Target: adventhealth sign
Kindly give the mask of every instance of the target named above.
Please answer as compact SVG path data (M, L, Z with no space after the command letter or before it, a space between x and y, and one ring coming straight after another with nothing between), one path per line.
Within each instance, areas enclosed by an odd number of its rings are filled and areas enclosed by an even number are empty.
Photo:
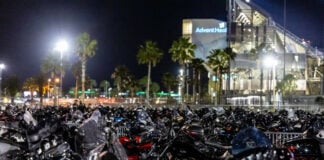
M195 32L198 33L225 33L227 32L227 28L225 27L225 23L219 23L219 27L206 28L202 27L196 27Z
M227 32L227 28L220 28L214 27L216 28L211 28L197 27L195 31L197 33L225 33Z

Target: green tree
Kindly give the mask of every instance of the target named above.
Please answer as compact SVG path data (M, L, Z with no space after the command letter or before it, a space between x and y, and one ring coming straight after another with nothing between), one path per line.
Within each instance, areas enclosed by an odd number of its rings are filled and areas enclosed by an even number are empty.
M186 88L188 91L188 76L189 72L188 70L188 66L187 66L195 56L194 52L196 48L196 45L190 42L190 38L182 37L181 37L177 40L173 41L171 48L170 47L169 51L172 55L171 56L172 61L177 62L180 64L182 69L186 72L185 79ZM182 87L181 91L182 101L183 99L183 94L184 92Z
M289 99L291 100L293 93L296 91L297 87L296 79L293 74L288 74L281 80L283 81L278 82L276 86L276 91L280 92L281 93L283 98L282 98L284 101L284 97L288 96L290 97Z
M206 70L205 69L203 65L204 61L203 60L199 58L194 58L196 59L193 59L191 64L193 69L192 87L193 89L193 98L194 102L200 101L201 87L201 73ZM198 87L198 91L199 95L197 100L197 85Z
M117 88L117 94L120 93L120 92L125 90L126 86L125 85L126 80L127 82L127 77L130 73L129 69L124 65L120 65L115 68L113 73L112 73L111 77L114 81L114 84Z
M28 90L30 93L31 100L33 100L34 94L33 96L34 91L37 91L38 89L38 85L35 77L31 77L27 78L25 82L23 84L23 89Z
M217 91L217 103L220 104L221 97L222 93L222 83L223 79L222 76L226 68L228 67L229 63L230 56L227 53L220 49L212 49L209 56L207 56L207 64L212 68L217 79L215 82L215 88ZM218 83L216 83L217 82L218 80Z
M177 62L181 65L183 65L188 62L186 61L191 61L195 56L194 52L196 48L196 45L192 43L191 43L189 38L181 37L178 40L174 41L173 42L171 47L169 50L169 51L172 55L171 56L172 61Z
M162 79L161 81L163 85L167 90L168 93L171 93L172 89L173 88L177 86L177 78L170 73L171 72L167 72L162 75Z
M87 75L86 81L86 85L89 90L90 88L90 97L91 97L95 96L92 94L92 91L95 90L93 89L97 87L97 83L96 80L92 79L88 76Z
M149 77L146 76L144 76L138 80L139 88L140 86L141 91L146 91L146 87L148 86L146 86L147 82L147 78Z
M61 71L60 58L57 54L56 52L52 52L48 54L47 55L44 60L42 60L40 68L41 68L41 72L45 74L49 74L49 77L53 78L55 74L56 75L59 75Z
M58 52L55 51L48 54L47 55L42 61L40 67L41 73L44 74L44 79L46 79L45 76L46 78L45 74L49 75L48 76L48 78L55 79L55 77L60 77L61 71L64 78L65 74L65 70L70 67L70 66L69 62L63 59L62 62L62 67L61 64L61 60ZM60 83L62 83L61 81Z
M39 75L35 77L35 81L38 87L37 91L38 91L40 99L40 106L43 106L43 98L45 93L46 87L47 89L46 85L47 87L46 82L47 82L44 74L39 74Z
M135 96L135 92L139 90L140 87L139 86L138 80L136 80L134 75L133 74L129 74L127 77L127 80L125 81L126 87L129 92L131 97L134 97Z
M104 93L105 97L108 97L108 89L110 86L110 82L108 80L104 80L102 81L101 81L99 86L104 89Z
M84 101L85 83L86 71L86 67L87 59L94 56L96 52L97 48L97 44L98 44L97 40L93 40L91 39L89 34L85 32L81 34L80 34L77 39L77 48L76 46L78 56L81 62L81 66L82 74L81 73L82 90L81 101Z
M152 82L151 85L152 91L154 98L156 98L156 94L160 89L160 87L158 83L154 82Z
M4 83L3 84L9 94L11 100L11 104L14 104L15 95L21 90L21 86L19 80L17 76L9 76L8 78L4 79Z
M150 81L151 77L151 67L155 67L157 63L159 63L163 55L163 51L162 50L158 48L157 43L152 41L146 41L144 45L140 45L140 47L137 55L137 59L139 64L147 64L148 66L147 82L146 95L146 100L149 104Z

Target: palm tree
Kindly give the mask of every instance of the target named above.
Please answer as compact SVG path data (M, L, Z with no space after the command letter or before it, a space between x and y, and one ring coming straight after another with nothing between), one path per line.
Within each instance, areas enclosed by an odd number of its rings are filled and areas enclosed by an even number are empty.
M204 61L203 60L199 58L196 58L192 60L193 76L193 81L192 85L193 91L193 98L194 102L197 102L196 91L198 85L198 92L200 96L201 93L201 84L200 86L201 78L201 72L205 69L203 65ZM200 97L199 95L198 98L198 102L200 101Z
M228 92L230 89L230 85L231 73L230 68L231 70L231 60L235 61L233 60L235 59L237 54L234 52L233 52L232 48L228 47L227 46L224 50L224 51L228 56L228 64L226 68L225 68L227 72L226 90L226 94L228 94Z
M292 96L295 91L296 91L297 87L296 78L291 74L287 74L282 80L282 81L277 83L276 89L277 91L282 93L283 101L285 96L289 96L289 101L293 100L292 99Z
M138 80L139 88L140 86L141 91L145 91L147 87L146 84L147 86L147 75L144 76Z
M108 80L105 80L101 81L99 86L102 88L104 88L104 93L105 97L107 97L108 89L110 86L110 82Z
M3 83L6 89L9 94L11 100L11 104L14 104L15 95L19 92L21 88L19 80L17 76L10 76L4 80L4 83Z
M156 98L156 94L160 89L160 87L158 83L154 82L152 82L151 85L152 90L154 98Z
M44 75L42 74L39 75L35 77L35 81L38 87L38 89L37 89L39 94L40 100L40 106L43 106L43 98L45 93L45 89L47 85L46 84L46 79Z
M49 53L42 62L40 67L41 73L46 74L48 74L48 77L54 79L54 75L56 77L60 76L60 75L62 71L62 75L64 78L65 73L65 69L69 68L70 66L69 62L65 60L62 61L62 66L61 64L61 60L59 56L58 57L59 53L55 51L50 53ZM62 93L63 95L63 90ZM60 83L62 83L61 81ZM44 78L45 80L45 77Z
M56 75L59 75L61 71L60 58L59 56L55 55L55 52L51 52L53 53L48 54L42 62L40 68L41 68L41 72L45 74L49 74L49 77L53 78L55 74Z
M34 94L33 96L34 91L37 91L38 87L37 82L35 77L30 77L28 78L27 78L25 82L23 84L23 89L25 89L29 91L30 92L31 100L33 100Z
M112 72L111 78L114 79L114 85L118 86L117 87L117 92L120 93L124 88L125 90L125 84L124 82L126 81L127 77L130 72L128 68L124 65L120 65L115 68L113 74Z
M78 61L72 65L71 69L72 73L75 78L75 85L74 98L78 98L78 91L80 78L82 73L81 67L81 63L82 62Z
M135 92L140 89L138 81L136 80L134 75L133 74L129 74L127 77L127 81L125 82L127 90L130 92L130 96L133 97L135 96Z
M220 49L212 49L209 56L207 56L208 62L207 62L210 67L212 68L215 73L213 74L217 77L218 83L218 87L215 80L215 88L218 92L217 97L217 103L220 104L220 100L222 89L222 82L223 80L222 75L224 72L224 68L225 70L227 66L228 67L230 58L228 54L222 50Z
M92 79L91 78L91 77L87 75L85 78L85 90L89 90L90 91L88 95L87 93L86 96L92 97L93 95L93 88L97 86L97 84L96 80ZM80 82L81 81L77 82L80 83Z
M147 41L146 40L145 45L140 45L140 47L137 55L137 59L139 64L147 64L148 66L147 82L146 95L146 102L149 103L150 82L151 74L151 69L152 65L154 68L156 65L161 59L163 55L163 54L162 50L158 48L157 43L152 41Z
M177 78L170 73L171 72L167 72L163 74L162 79L161 81L165 88L167 89L168 93L171 93L173 86L174 88L177 84Z
M86 84L88 85L85 85L89 87L86 87L90 89L90 97L91 97L95 96L91 93L93 93L93 88L97 87L97 83L96 80L92 79L91 79L88 75L86 79Z
M172 61L177 62L182 66L180 67L186 71L185 83L186 85L187 95L187 101L188 99L188 75L189 73L187 64L192 62L191 61L195 56L194 52L196 48L196 45L190 42L190 38L180 37L178 40L174 41L173 42L171 47L169 50L169 51L172 55L171 56ZM181 98L183 101L183 87L181 90Z
M85 84L86 66L87 59L94 56L96 52L97 46L97 40L91 40L90 36L88 33L84 32L85 33L80 34L78 38L77 39L77 53L80 59L81 63L82 77L81 75L82 89L81 101L84 101Z

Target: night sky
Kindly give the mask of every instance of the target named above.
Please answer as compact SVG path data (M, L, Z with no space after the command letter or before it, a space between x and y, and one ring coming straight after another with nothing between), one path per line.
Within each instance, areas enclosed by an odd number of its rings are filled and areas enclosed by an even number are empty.
M0 61L7 66L2 76L17 75L22 82L27 78L39 73L41 61L51 51L58 40L64 38L70 43L69 50L63 57L72 62L76 61L73 43L79 33L88 32L92 38L98 40L98 49L95 56L87 61L87 74L99 84L102 80L107 79L112 83L110 77L115 67L124 64L139 78L147 74L147 65L137 65L136 56L139 46L147 40L157 41L159 47L164 51L164 56L161 62L152 71L152 77L153 81L159 82L163 72L169 72L177 74L179 66L171 61L168 51L173 41L181 36L182 18L213 18L226 21L226 0L116 0L38 0L0 0ZM300 37L311 41L313 45L323 49L324 29L324 0L287 0L287 29ZM251 0L268 11L279 24L283 25L283 0ZM70 71L67 71L63 84L65 91L75 83Z

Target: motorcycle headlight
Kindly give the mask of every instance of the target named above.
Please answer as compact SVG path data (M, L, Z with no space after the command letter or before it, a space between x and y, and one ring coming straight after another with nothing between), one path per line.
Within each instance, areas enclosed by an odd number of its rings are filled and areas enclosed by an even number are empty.
M46 152L48 149L50 149L50 145L51 146L49 142L46 142L43 147Z
M98 153L94 153L93 155L90 155L90 159L93 160L99 159L98 158Z
M37 154L41 154L42 153L42 149L40 148L37 149Z
M104 131L105 133L109 133L110 129L109 127L104 127Z
M32 157L28 157L27 160L34 160L34 158Z
M56 139L53 139L52 141L52 145L55 146L57 146L57 142Z

